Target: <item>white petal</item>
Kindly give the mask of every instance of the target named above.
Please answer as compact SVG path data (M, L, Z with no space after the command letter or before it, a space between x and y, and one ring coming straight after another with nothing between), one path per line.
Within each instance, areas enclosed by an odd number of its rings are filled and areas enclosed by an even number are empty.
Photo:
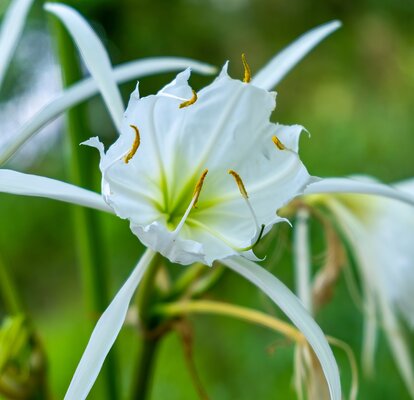
M112 213L113 211L104 201L101 195L79 187L60 181L40 176L21 173L10 170L0 169L0 192L27 196L42 197L58 200Z
M113 121L119 132L120 132L122 117L124 110L122 99L112 73L112 67L107 53L99 38L86 21L77 11L65 5L56 3L46 3L45 9L59 18L64 24L78 47L84 61L99 87Z
M14 135L13 140L0 150L0 165L4 164L26 141L43 127L57 117L66 110L90 98L100 91L96 82L93 78L87 78L68 88L57 98L45 106L20 128L18 132ZM185 58L161 57L128 62L114 68L113 72L113 76L116 82L120 83L150 75L165 72L180 70L190 67L194 71L201 74L212 74L217 70L213 66Z
M65 396L65 400L84 400L92 387L102 367L104 361L121 329L125 319L131 299L146 269L152 260L155 254L152 250L147 250L142 257L130 276L100 318L94 329L84 353L78 366Z
M341 387L338 367L332 352L324 335L320 328L302 305L296 296L281 282L273 275L255 263L240 257L233 257L221 262L250 281L255 285L273 300L291 320L304 335L318 358L327 381L332 400L341 400Z
M413 206L414 204L414 194L412 195L401 190L397 190L390 186L381 183L373 182L364 182L353 179L345 178L325 178L311 184L305 189L305 194L339 193L348 193L367 194L381 196L407 203Z
M34 0L13 0L10 5L5 15L1 26L0 35L0 88L1 88L7 68L9 64L21 35L29 10Z
M113 72L116 80L119 83L140 77L149 76L159 73L174 71L181 71L190 68L194 72L204 75L211 75L217 72L217 68L209 64L188 58L180 57L151 57L125 63L115 67Z
M414 195L414 180L413 178L398 182L395 184L393 184L393 186L400 190L404 191L413 195Z
M269 90L279 83L288 72L308 53L321 41L341 26L340 21L332 21L315 28L301 36L294 42L279 53L253 77L252 84L265 89Z
M140 239L144 245L158 252L173 262L174 262L186 265L193 263L194 259L201 259L204 252L201 244L193 240L180 240L180 246L173 246L172 244L175 239L174 233L165 228L165 226L156 221L145 227L142 227L131 223L131 229Z

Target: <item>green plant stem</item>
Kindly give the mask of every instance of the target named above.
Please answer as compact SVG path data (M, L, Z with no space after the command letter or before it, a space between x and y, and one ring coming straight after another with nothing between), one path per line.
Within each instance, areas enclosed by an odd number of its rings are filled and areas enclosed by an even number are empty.
M133 381L132 400L146 400L149 396L151 387L153 371L155 366L156 355L159 344L161 340L161 337L145 337L143 341L139 359L137 367L137 371L134 377Z
M157 349L162 337L167 331L161 333L157 335L151 334L150 330L156 330L160 321L158 317L155 319L151 313L151 307L156 300L155 281L157 273L160 267L160 263L162 259L159 254L154 257L141 282L136 297L136 302L141 326L144 333L141 351L140 351L132 380L131 392L130 399L133 400L137 399L144 400L148 398L151 386L152 377Z
M153 259L146 272L140 284L139 289L136 296L136 303L139 315L140 321L144 330L149 330L154 328L151 323L150 318L150 309L154 299L155 291L155 282L156 276L160 266L160 263L162 259L160 255L156 254Z
M82 284L87 315L93 317L93 321L104 311L109 302L107 287L105 257L103 253L104 246L102 237L99 216L95 211L77 207L74 210L74 227L79 257ZM96 165L92 165L93 157L85 150L80 149L79 144L89 137L86 121L86 109L82 106L78 106L67 111L66 118L69 154L69 169L70 177L73 183L86 188L93 188L93 173ZM60 62L63 84L66 87L81 79L82 75L77 54L72 41L60 22L53 20L53 28L56 40L58 57ZM113 350L107 358L102 372L103 376L101 383L105 385L104 391L106 398L111 399L117 399L117 384L116 380L117 372L115 356Z
M222 277L227 270L224 266L220 265L214 265L213 267L209 268L210 270L206 275L202 277L197 281L194 284L192 288L191 295L192 298L197 298L202 296L216 285Z
M0 257L0 292L4 302L5 306L6 312L11 315L16 315L23 312L23 306L12 278L6 266Z
M304 343L305 339L302 333L288 323L259 311L239 306L221 302L205 300L196 300L192 301L183 301L155 306L153 310L154 314L166 317L176 317L188 314L206 314L221 315L231 317L268 328L276 331L284 335L288 338L298 343Z
M164 301L170 301L178 299L187 293L189 294L191 298L196 298L201 296L215 285L227 270L222 265L216 265L210 268L203 264L199 263L196 263L189 267L182 273L173 286L169 293L165 296Z
M193 285L195 280L206 270L206 266L200 263L196 263L186 268L178 278L171 289L170 293L168 293L168 299L176 298L178 296L182 294L192 285Z

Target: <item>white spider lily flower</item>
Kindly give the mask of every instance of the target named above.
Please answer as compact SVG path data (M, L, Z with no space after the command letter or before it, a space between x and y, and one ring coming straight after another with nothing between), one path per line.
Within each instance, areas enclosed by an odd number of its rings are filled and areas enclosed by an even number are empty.
M202 171L200 177L192 177L190 184L195 183L194 191L183 187L185 175L172 170L165 176L176 180L157 188L156 182L147 182L143 189L152 191L156 200L158 192L167 188L169 196L178 195L170 189L182 189L182 195L193 194L189 204L177 204L176 215L169 221L162 217L142 227L138 224L138 230L149 226L146 239L173 259L188 263L193 258L212 262L215 258L228 257L223 263L252 282L271 298L303 332L319 359L330 389L332 399L340 399L341 393L338 368L322 332L295 297L277 278L247 259L230 255L242 253L252 256L250 250L271 225L281 219L266 208L268 195L275 196L276 203L272 202L273 209L299 192L310 179L296 153L300 127L284 127L270 125L268 118L274 106L274 96L261 89L270 89L307 53L319 42L339 27L339 22L335 21L309 31L272 60L252 81L256 87L231 80L224 71L215 83L200 93L200 103L206 110L217 111L207 100L224 102L227 96L227 115L239 118L246 126L239 126L235 120L229 122L234 129L224 131L230 135L222 149L215 142L221 132L206 132L215 141L204 142L199 132L201 127L193 124L198 143L190 137L186 144L183 136L176 132L169 136L169 141L178 140L185 157L179 158L180 154L168 153L176 158L175 167L197 167L196 161L186 157L197 155L197 146L191 148L187 145L205 145L205 161L200 157L199 162L208 162L211 172ZM132 296L154 253L148 250L98 322L64 399L84 399L93 385L106 356L121 328ZM64 22L74 37L105 99L117 126L120 107L119 97L110 95L115 92L114 81L107 57L95 35L84 26L86 22L70 8L55 4L46 7ZM108 211L113 210L96 194L62 182L0 169L0 191L17 194L49 197ZM71 97L64 95L60 103L41 115L19 136L18 143L5 151L1 158L3 162L39 127L67 107L91 95L92 91L74 89ZM186 81L187 72L153 99L146 100L147 105L169 102L170 106L190 105ZM134 125L129 132L122 129L122 139L104 156L105 160L118 147L128 152L121 156L128 164L143 152L138 147L140 137L138 127ZM257 98L268 113L258 110L266 126L257 126L257 117L250 121L238 113L250 108L257 110L257 105L248 102ZM286 171L277 173L277 179L286 192L275 194L271 188L274 177L266 168L275 167L273 157L282 161ZM234 219L234 213L242 220L234 227L219 221L207 212L207 200L213 201L212 208ZM265 132L273 152L280 152L279 156L272 155L263 138L256 144L249 135L240 135L239 130L250 127ZM197 237L189 239L187 231L191 218L201 223L214 222L213 226L223 230L223 236L219 237L200 226L191 228ZM102 164L110 179L122 163L114 156L112 166ZM172 122L173 112L154 124L170 129L167 122ZM257 163L251 171L243 167L244 161L252 159L251 150ZM256 172L268 176L268 181L256 177L263 187L253 185ZM127 200L121 206L121 210L134 210L132 197L129 209ZM115 202L105 187L104 195L112 207ZM158 155L147 141L148 157ZM232 95L231 87L237 92L248 93L239 99ZM254 201L250 199L243 182L248 182ZM202 209L195 208L198 199L205 213L194 217ZM301 171L297 178L291 175L291 168ZM179 242L178 246L171 238L171 227ZM194 105L180 111L191 115ZM226 126L228 122L223 119L216 124ZM223 172L227 180L219 173L220 166L225 168ZM217 243L217 249L203 245ZM243 229L240 236L235 234L235 229ZM230 109L238 104L236 115ZM88 57L92 45L94 57ZM221 116L226 115L225 110L218 110ZM237 152L238 147L244 149L244 154ZM184 210L181 220L177 214ZM211 112L208 119L217 117ZM222 193L226 198L215 198ZM233 139L234 145L230 148L229 144ZM148 234L153 229L154 237ZM222 86L222 92L215 90ZM242 145L244 141L252 146ZM233 211L230 205L237 205ZM116 184L123 184L115 179ZM253 129L251 135L256 136Z
M409 205L389 199L375 196L347 194L348 195L321 195L317 197L333 214L339 226L350 245L358 266L364 297L364 307L367 314L364 329L364 345L363 358L364 366L368 373L372 373L374 360L378 324L384 329L396 363L405 382L410 395L414 399L414 373L409 348L405 340L402 326L398 320L398 315L403 317L411 329L414 329L414 303L413 299L414 275L414 238L412 234L414 227L414 209ZM414 195L414 179L393 185L407 195ZM369 183L376 183L371 179L363 179Z
M307 184L313 181L297 155L300 126L286 127L270 123L269 118L275 104L275 95L250 83L230 79L225 67L219 77L196 96L188 85L189 70L185 71L156 95L139 99L137 90L132 94L119 139L104 154L103 147L96 138L88 142L100 149L102 157L100 165L103 176L103 196L109 207L93 193L60 182L0 169L0 190L11 193L50 197L106 210L111 207L120 217L130 219L132 231L152 250L148 250L98 322L64 399L84 399L93 385L106 356L121 328L132 296L155 251L159 252L171 260L185 264L200 261L209 264L218 259L256 285L278 305L305 335L320 361L333 399L340 400L341 394L338 369L332 353L322 332L293 294L275 277L256 264L239 255L253 257L252 247L274 224L283 220L276 215L276 210L297 195L302 193Z
M273 224L282 221L275 211L304 190L312 180L297 154L300 126L283 126L270 123L269 118L275 106L275 94L229 77L225 66L216 81L195 95L187 82L191 71L185 71L156 95L139 99L138 89L132 94L119 139L104 153L102 145L96 137L85 143L98 147L101 153L102 191L105 200L121 218L129 219L131 229L146 246L160 253L174 262L185 264L200 262L211 265L213 261L242 253L252 258L251 248ZM195 104L189 104L192 97Z

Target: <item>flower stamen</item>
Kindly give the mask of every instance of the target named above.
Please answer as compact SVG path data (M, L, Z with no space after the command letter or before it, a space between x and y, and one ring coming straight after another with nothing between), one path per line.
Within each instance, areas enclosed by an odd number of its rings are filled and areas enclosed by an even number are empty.
M208 172L208 169L205 169L202 173L195 187L193 194L193 200L194 198L193 207L196 208L197 208L197 204L202 187L206 176Z
M251 70L249 65L247 62L246 58L245 53L242 53L241 57L244 69L244 75L243 82L245 83L249 83L251 80Z
M194 91L196 90L192 90L193 96L192 98L181 103L179 106L180 109L183 108L187 107L193 104L197 101L198 97L196 92Z
M173 232L176 236L178 234L184 225L193 207L196 208L196 205L198 201L203 185L206 176L208 172L208 169L205 169L202 173L195 187L192 200L191 201L184 214L176 228L175 228Z
M284 144L279 140L277 136L274 135L272 138L273 143L274 143L279 150L285 150L286 148Z
M258 219L248 198L248 194L244 184L240 176L237 172L233 170L229 170L228 173L233 177L237 184L240 192L242 196L245 200L249 210L253 218L256 228L256 235L257 237L253 244L244 248L240 248L232 246L234 248L238 251L242 252L251 250L255 246L256 246L261 239L264 231L265 225L263 224L259 227Z
M235 181L238 186L240 192L245 201L252 216L256 227L256 232L258 232L262 230L259 226L258 219L248 198L249 197L247 191L243 182L239 174L233 170L229 170L228 173L233 177Z
M234 180L235 180L241 194L243 198L248 199L248 195L243 182L239 174L233 170L229 170L228 173L233 176Z
M125 155L124 160L127 165L129 162L133 157L138 149L138 148L140 144L140 136L138 128L134 125L130 125L130 126L135 132L135 138L130 151Z

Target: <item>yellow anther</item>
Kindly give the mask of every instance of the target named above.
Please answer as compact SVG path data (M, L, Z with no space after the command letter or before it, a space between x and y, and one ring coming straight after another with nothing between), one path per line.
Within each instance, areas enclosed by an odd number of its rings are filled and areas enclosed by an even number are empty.
M251 70L249 64L247 63L245 53L242 53L241 57L244 68L244 75L243 82L245 83L249 83L251 79Z
M183 108L187 107L193 104L197 101L198 97L196 92L193 90L192 89L193 97L189 100L185 101L179 105L180 110L182 108Z
M273 143L275 144L277 148L281 150L285 150L286 148L284 144L279 140L277 136L273 136L272 139Z
M193 194L193 207L196 208L197 208L197 204L202 187L206 176L208 172L208 169L205 169L202 173L195 187Z
M124 158L125 163L128 164L128 163L133 157L138 149L138 148L140 144L140 136L138 128L134 125L130 125L130 126L135 132L135 138L131 149L128 153Z
M246 190L243 182L241 178L238 173L233 170L229 170L228 173L233 176L233 177L237 184L241 194L244 197L242 198L248 199L248 194Z

